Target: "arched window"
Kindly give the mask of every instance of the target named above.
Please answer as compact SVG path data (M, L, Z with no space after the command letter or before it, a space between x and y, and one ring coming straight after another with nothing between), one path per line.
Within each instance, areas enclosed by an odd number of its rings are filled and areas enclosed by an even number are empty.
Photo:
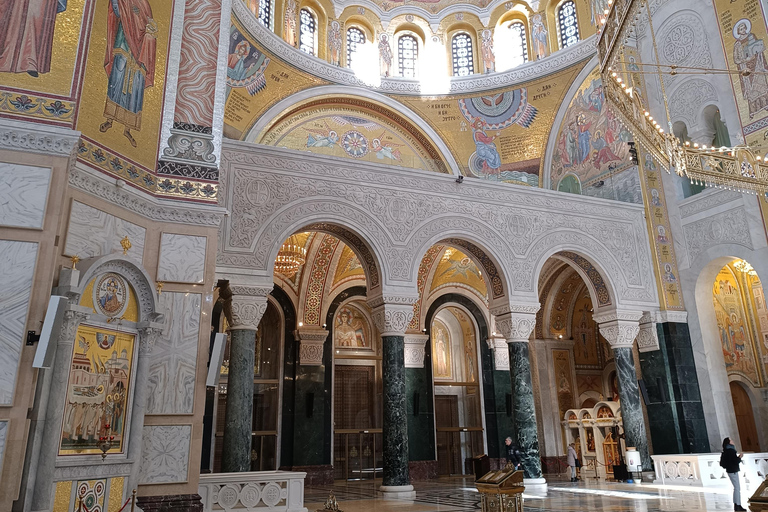
M569 0L562 3L558 9L558 24L560 40L560 47L565 48L579 41L579 36L575 4L573 0Z
M508 50L510 53L509 61L512 68L528 61L528 55L526 31L525 25L519 21L513 21L506 26L509 33L508 39L509 43Z
M350 27L347 31L347 67L352 67L353 58L357 50L359 45L364 45L366 42L366 37L363 31L356 27Z
M258 3L258 13L257 13L259 21L266 27L270 29L272 28L271 24L272 10L272 0L259 0Z
M398 37L398 63L400 76L407 78L418 78L418 41L413 35L405 34Z
M307 8L302 8L300 12L299 49L302 51L311 55L315 55L316 25L316 21L314 16Z
M465 33L457 33L452 39L452 50L453 72L453 76L467 76L474 73L473 50L471 37Z

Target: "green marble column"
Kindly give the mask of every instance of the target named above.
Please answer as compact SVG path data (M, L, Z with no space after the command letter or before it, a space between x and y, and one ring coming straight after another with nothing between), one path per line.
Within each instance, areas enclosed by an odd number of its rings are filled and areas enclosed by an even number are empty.
M649 454L647 438L642 408L640 401L640 395L631 344L630 346L616 346L612 348L615 360L622 418L626 447L635 447L641 457L644 470L649 471L653 469Z
M524 470L525 478L532 479L542 478L541 462L538 439L538 434L533 393L528 341L515 341L509 343L510 369L512 380L513 412L516 436L518 446L523 455L522 463Z
M382 337L383 347L382 365L383 369L383 469L383 486L390 487L410 486L408 463L409 452L408 445L408 426L406 406L406 388L404 358L404 336L387 335Z
M239 472L250 471L250 462L253 407L253 386L256 330L248 329L232 329L230 337L230 347L229 370L227 382L227 405L225 415L225 424L222 453L222 472Z

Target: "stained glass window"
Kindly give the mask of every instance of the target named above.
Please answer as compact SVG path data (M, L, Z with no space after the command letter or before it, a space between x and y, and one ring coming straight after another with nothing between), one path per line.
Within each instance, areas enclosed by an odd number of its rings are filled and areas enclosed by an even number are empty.
M304 8L300 10L300 28L299 49L302 51L311 55L315 55L316 23L315 18L311 12L307 9Z
M365 44L366 38L363 31L356 27L350 27L347 31L347 67L352 67L353 58L359 46Z
M528 56L526 30L525 25L521 22L515 21L508 24L507 28L509 31L509 45L508 50L511 54L509 60L513 68L528 61Z
M258 5L258 18L261 23L267 28L271 29L271 14L272 0L259 0Z
M465 33L460 33L455 35L452 39L453 76L467 76L474 73L473 50L471 37Z
M572 0L568 0L560 5L558 12L558 20L560 40L560 47L564 48L576 43L579 39L579 36L575 4Z
M416 38L409 34L403 34L398 39L398 63L400 76L407 78L418 78L418 42Z

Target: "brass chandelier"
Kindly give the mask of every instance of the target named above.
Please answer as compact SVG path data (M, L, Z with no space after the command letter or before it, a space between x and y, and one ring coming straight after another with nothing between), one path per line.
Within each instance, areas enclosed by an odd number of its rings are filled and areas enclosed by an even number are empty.
M306 248L300 242L296 234L293 234L285 241L277 255L275 263L275 272L279 273L289 278L294 277L300 268L306 261Z
M668 171L673 167L678 175L690 179L691 183L755 194L765 195L768 190L768 155L764 158L756 154L746 145L731 147L712 147L687 142L683 144L672 132L669 110L662 70L671 75L682 74L710 74L739 73L739 71L691 68L659 64L658 50L653 28L651 12L647 0L608 0L608 6L601 21L601 29L598 35L598 53L605 98L611 109L631 133L635 141ZM644 7L647 16L656 63L640 65L655 67L660 84L666 119L667 131L652 117L638 94L634 93L632 85L624 82L621 75L629 76L633 73L645 74L643 70L636 71L628 69L623 61L624 45L634 29L634 22L639 19Z

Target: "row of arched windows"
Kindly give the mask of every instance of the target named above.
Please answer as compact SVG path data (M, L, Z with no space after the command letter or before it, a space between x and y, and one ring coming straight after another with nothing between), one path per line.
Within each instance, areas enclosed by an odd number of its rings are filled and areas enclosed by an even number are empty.
M526 26L522 21L512 20L500 25L506 31L503 35L504 47L505 59L509 67L514 67L529 61L529 55ZM467 76L475 73L475 55L472 36L465 32L458 32L451 39L452 72L453 76ZM396 39L397 70L400 76L406 78L418 78L420 39L409 33L404 33ZM579 33L575 2L571 0L566 0L559 5L556 12L559 48L565 48L579 41ZM309 8L302 8L299 12L299 50L311 55L317 55L317 18ZM346 34L347 51L347 67L352 67L354 56L358 48L366 43L366 33L355 25L347 29ZM272 0L258 0L258 19L266 27L272 29Z

